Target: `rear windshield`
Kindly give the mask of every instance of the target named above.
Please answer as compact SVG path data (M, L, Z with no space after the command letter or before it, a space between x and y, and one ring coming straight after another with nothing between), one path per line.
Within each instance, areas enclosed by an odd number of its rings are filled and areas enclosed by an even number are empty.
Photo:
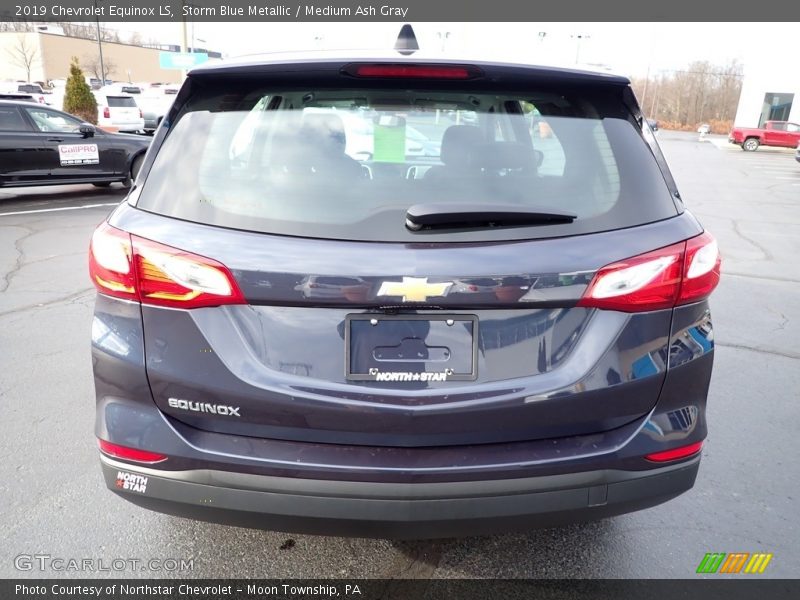
M601 93L594 89L505 91L472 89L465 91L396 88L275 89L240 84L202 87L182 109L158 151L136 206L143 209L195 222L245 230L318 238L383 241L457 241L527 239L589 233L633 226L672 217L678 212L652 151L635 121L623 105L619 86ZM406 225L406 213L411 206L432 204L444 212L464 205L571 213L577 218L569 222L506 227L489 222L412 232Z
M136 103L134 99L130 97L116 96L107 96L108 107L137 107Z

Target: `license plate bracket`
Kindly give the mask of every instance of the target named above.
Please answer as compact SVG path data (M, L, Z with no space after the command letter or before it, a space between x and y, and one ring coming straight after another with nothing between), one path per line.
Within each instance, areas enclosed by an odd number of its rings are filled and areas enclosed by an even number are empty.
M425 383L445 381L474 381L477 377L478 339L478 319L476 315L460 314L426 315L414 314L402 314L390 315L368 313L347 315L345 325L345 378L352 381L376 381Z

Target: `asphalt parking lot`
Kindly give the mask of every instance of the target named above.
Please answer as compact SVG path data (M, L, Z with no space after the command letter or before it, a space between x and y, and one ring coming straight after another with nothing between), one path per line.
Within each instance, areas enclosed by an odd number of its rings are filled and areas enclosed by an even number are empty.
M763 577L798 577L800 573L800 488L796 459L800 445L797 434L800 415L800 165L789 151L764 149L748 154L718 138L700 141L697 135L661 131L658 136L686 203L719 240L724 259L722 281L712 300L717 348L709 404L709 436L695 489L662 506L600 522L512 535L419 542L327 538L231 528L179 519L142 510L104 490L93 433L94 401L89 351L91 315L94 293L86 273L86 250L91 230L125 194L117 185L102 190L87 186L0 191L0 406L3 410L3 434L0 438L0 525L5 543L0 550L0 577L54 577L92 575L88 573L17 571L14 558L21 554L110 561L117 558L192 558L195 569L174 575L201 577L551 577L690 578L706 552L767 552L775 554ZM115 576L166 576L148 571L123 571Z

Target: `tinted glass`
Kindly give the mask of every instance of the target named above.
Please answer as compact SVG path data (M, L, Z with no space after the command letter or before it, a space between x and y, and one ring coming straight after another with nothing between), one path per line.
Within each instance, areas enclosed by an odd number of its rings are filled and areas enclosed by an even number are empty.
M0 131L28 131L30 130L19 111L16 107L10 106L0 106Z
M132 97L114 96L107 96L108 107L129 107L134 108L137 106L135 101Z
M568 95L551 92L462 93L453 91L364 89L263 89L255 87L231 93L224 89L195 96L173 123L158 153L138 201L138 207L183 219L233 228L310 237L386 241L445 241L536 238L594 232L643 224L677 215L677 210L651 150L633 119L625 115L620 102L608 111L608 98L597 99L589 92ZM414 233L405 228L405 213L411 205L436 203L446 208L460 203L572 212L578 216L572 223L508 228L476 227L472 229Z

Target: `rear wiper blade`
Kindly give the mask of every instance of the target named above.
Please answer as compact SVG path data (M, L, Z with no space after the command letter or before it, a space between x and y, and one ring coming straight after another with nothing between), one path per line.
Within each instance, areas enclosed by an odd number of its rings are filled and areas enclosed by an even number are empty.
M576 219L577 215L573 213L548 209L540 207L522 207L518 205L473 204L441 203L443 204L419 204L411 206L406 212L406 227L412 231L447 229L505 227L532 225L544 225L570 223Z

